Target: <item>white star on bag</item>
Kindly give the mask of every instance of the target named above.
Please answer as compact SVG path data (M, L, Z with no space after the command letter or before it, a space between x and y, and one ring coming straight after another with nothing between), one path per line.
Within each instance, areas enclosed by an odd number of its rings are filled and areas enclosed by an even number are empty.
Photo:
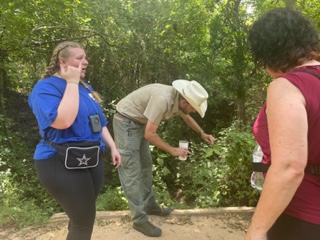
M84 165L88 165L88 161L92 158L90 157L91 158L87 158L85 154L84 154L82 158L77 158L78 162L79 160L79 165L78 166Z

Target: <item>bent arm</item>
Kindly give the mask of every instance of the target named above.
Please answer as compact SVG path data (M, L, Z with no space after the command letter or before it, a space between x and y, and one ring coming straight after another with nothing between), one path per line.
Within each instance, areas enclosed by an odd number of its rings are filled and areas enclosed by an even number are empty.
M186 153L191 153L186 149L182 148L174 147L164 141L157 133L157 131L158 125L148 120L147 124L146 124L144 136L146 139L157 147L169 153L174 156L180 156L184 157L188 154Z
M184 113L181 112L179 113L181 117L187 125L197 133L199 134L202 139L208 143L213 144L214 142L214 137L212 135L205 133L195 120L189 115L184 114Z
M67 83L66 86L65 91L62 98L57 110L57 117L51 125L51 127L58 129L64 129L70 127L73 123L77 115L79 107L79 85L81 68L81 64L77 67L67 66L66 69L62 66L60 71L61 77L65 79Z
M57 116L53 123L52 122L51 127L58 129L65 129L71 126L75 119L77 115L79 107L79 95L78 84L68 83L66 87L65 91L58 108L57 111Z

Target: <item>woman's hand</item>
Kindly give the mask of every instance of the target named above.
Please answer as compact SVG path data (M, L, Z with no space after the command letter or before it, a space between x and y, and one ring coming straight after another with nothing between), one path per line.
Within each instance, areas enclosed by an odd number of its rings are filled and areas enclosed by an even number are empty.
M80 63L78 67L68 66L69 65L63 66L61 63L60 68L60 76L68 82L66 83L79 83L82 69L82 63Z
M115 149L112 149L111 153L111 157L113 165L117 168L121 165L121 156L118 151L117 148L113 148Z
M266 234L263 234L255 233L253 229L251 228L253 228L252 225L250 225L246 234L244 238L244 240L267 240L267 238Z

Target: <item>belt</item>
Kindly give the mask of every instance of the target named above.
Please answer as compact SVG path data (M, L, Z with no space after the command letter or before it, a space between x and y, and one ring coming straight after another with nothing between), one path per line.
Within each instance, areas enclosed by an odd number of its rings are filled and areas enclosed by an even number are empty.
M307 164L306 168L305 169L305 173L311 174L315 175L320 176L320 164ZM252 163L253 167L253 171L260 172L267 172L271 164L259 163Z
M146 125L140 122L125 115L120 113L121 112L116 111L115 115L116 114L120 115L120 116L128 119L132 121L137 124L142 125Z

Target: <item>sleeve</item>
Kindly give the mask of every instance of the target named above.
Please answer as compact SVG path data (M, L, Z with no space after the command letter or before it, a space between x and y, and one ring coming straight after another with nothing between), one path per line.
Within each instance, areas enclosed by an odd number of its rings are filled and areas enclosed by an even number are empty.
M63 95L63 91L61 91L51 84L46 82L39 81L34 87L29 97L29 104L37 120L40 132L49 127L56 118L57 116L57 110Z
M168 103L166 99L164 97L160 96L151 96L149 100L145 110L144 113L143 113L146 118L153 123L159 125L160 123L164 118L165 113L168 111Z

